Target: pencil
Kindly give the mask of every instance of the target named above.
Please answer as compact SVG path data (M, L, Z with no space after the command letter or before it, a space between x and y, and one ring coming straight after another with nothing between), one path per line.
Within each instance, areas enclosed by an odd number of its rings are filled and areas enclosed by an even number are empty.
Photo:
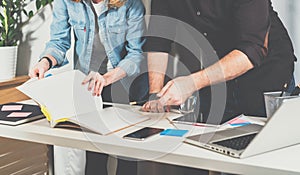
M128 104L132 105L142 105L148 101L149 100L143 100L141 101L133 101Z
M288 85L289 84L285 83L281 92L280 96L281 98L284 94L284 92L286 92Z

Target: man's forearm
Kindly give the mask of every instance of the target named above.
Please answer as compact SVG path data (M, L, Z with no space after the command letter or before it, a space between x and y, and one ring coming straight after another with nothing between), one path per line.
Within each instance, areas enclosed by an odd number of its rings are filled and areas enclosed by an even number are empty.
M210 85L216 84L222 82L228 81L238 77L245 73L254 67L253 65L248 58L244 53L238 50L234 50L224 57L219 61L211 66L205 69L195 73L191 75L195 83L196 87L198 90Z
M164 84L164 80L168 62L168 55L167 53L157 52L151 52L153 53L148 53L148 62L149 80L149 93L156 93L160 92Z

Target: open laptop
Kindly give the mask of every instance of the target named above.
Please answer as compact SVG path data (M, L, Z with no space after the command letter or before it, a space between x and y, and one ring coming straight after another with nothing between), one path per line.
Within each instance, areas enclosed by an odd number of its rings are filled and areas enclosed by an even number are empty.
M255 155L274 150L286 147L300 143L300 110L299 112L300 104L300 98L285 100L278 109L268 121L264 127L259 125L253 124L248 125L230 129L197 135L191 136L186 138L185 142L188 143L230 156L238 158L243 158Z

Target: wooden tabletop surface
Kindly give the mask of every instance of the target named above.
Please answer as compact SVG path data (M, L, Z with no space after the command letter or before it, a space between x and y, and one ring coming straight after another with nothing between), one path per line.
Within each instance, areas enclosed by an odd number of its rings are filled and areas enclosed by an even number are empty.
M20 76L8 81L2 82L0 82L0 104L2 104L10 102L15 102L20 101L27 100L30 98L28 97L19 91L14 87L16 87L20 85L30 79L29 78L28 76Z

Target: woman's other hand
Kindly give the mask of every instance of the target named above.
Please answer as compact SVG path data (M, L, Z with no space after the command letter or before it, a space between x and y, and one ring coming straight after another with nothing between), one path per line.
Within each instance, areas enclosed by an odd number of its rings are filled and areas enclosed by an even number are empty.
M99 73L97 72L91 71L85 79L83 80L82 84L84 85L88 83L89 83L88 88L89 91L92 91L93 96L100 96L102 91L105 86L107 86L107 82L105 78Z

